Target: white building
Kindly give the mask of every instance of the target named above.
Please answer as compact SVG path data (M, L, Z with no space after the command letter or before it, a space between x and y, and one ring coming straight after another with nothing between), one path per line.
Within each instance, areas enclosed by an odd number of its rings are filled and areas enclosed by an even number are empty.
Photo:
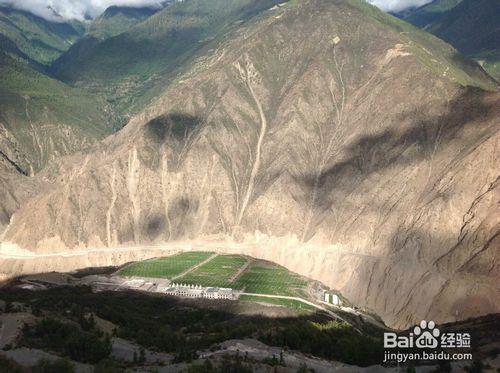
M203 287L200 285L195 285L179 284L173 283L167 288L162 291L160 291L168 295L172 295L176 296L194 298L219 299L230 299L232 300L237 299L237 295L232 288L207 287Z
M337 294L334 294L326 292L324 294L324 302L327 303L335 305L335 306L339 306L341 303L341 301Z
M128 288L133 289L137 289L144 285L145 283L145 281L141 279L131 279L133 280L129 280L122 283L122 286Z
M236 299L235 294L231 288L226 288L210 287L205 289L205 298L216 299Z

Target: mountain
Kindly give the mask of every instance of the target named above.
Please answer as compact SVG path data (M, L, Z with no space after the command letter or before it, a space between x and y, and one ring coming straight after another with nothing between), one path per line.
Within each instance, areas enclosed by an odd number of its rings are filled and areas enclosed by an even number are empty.
M105 103L79 90L51 78L32 68L27 64L0 51L0 151L21 174L32 175L56 158L83 149L112 132L112 119Z
M153 87L154 98L121 130L86 152L61 159L35 176L48 184L15 211L4 234L0 266L5 275L117 264L158 255L154 248L202 248L210 242L221 252L241 253L275 262L336 289L354 303L372 309L390 326L407 327L423 319L444 322L500 311L497 287L500 278L498 194L499 186L500 95L495 82L478 66L460 55L448 44L359 0L251 1L215 1L190 0L176 3L135 26L131 31L98 43L88 54L60 64L59 73L74 81L123 83L133 75L158 76Z
M464 54L471 57L477 61L494 77L498 80L500 79L500 36L500 3L495 0L436 0L403 16L403 19L434 34L452 45Z
M13 212L26 200L37 192L43 183L30 177L54 160L67 154L86 148L113 131L113 120L105 102L47 76L44 72L49 64L80 38L84 31L84 25L76 21L67 23L51 22L27 12L16 10L6 6L0 6L0 214L0 231L7 225Z
M104 92L106 97L119 111L129 114L138 112L158 94L163 86L195 56L202 52L208 45L216 43L218 38L232 30L236 30L239 24L263 10L269 3L263 0L240 0L229 2L226 0L175 2L124 33L102 41L91 39L84 44L71 48L52 65L55 76L69 84L73 84L90 89L94 92ZM276 0L274 4L280 3Z
M423 6L410 8L399 13L395 14L415 25L419 27L424 27L431 24L435 22L439 22L439 20L443 15L446 12L452 9L464 0L435 0Z
M131 27L155 14L159 10L154 8L137 8L113 6L108 8L107 8L103 14L94 19L88 27L86 34L99 39L106 39L117 35L129 30Z
M51 22L25 11L18 10L5 6L0 6L0 35L4 35L1 40L0 49L4 50L5 46L14 43L22 53L32 60L43 65L47 65L56 59L74 43L81 37L85 30L84 25L78 21L66 22Z

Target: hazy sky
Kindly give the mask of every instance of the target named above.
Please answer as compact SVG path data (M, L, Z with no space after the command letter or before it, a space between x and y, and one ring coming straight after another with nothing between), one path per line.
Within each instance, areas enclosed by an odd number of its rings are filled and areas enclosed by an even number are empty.
M395 12L403 10L410 7L416 7L424 5L431 2L433 0L367 0L371 3L386 11L395 11Z
M57 21L62 19L56 16L54 11L58 13L64 20L73 19L83 20L87 17L93 18L97 16L110 6L117 5L137 7L146 6L155 7L159 6L161 0L0 0L0 4L7 4L19 9L29 11L44 18Z
M8 4L20 9L29 11L44 18L52 20L73 19L83 20L87 17L93 18L102 13L108 6L115 5L133 6L137 7L142 6L149 6L153 7L158 6L161 0L0 0L0 4ZM412 6L420 6L430 2L432 0L367 0L371 3L386 11L399 11ZM63 18L56 17L54 11L58 13Z

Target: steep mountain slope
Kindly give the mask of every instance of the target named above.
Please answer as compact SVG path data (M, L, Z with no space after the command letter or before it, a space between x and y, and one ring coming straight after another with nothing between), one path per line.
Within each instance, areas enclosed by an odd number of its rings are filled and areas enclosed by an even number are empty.
M89 88L94 92L105 93L107 98L121 111L127 113L135 113L143 108L179 70L210 43L236 27L267 7L270 2L262 0L215 0L211 1L197 1L175 2L130 30L115 37L99 42L94 39L89 39L83 44L76 45L53 64L54 73L58 78L68 83ZM160 84L160 89L151 89ZM280 0L274 0L275 5Z
M57 58L82 36L85 30L84 25L76 21L69 23L51 22L27 12L10 8L5 6L0 6L0 32L6 39L2 38L0 49L5 51L7 40L15 44L19 49L23 53L32 60L44 65L49 64Z
M75 155L39 175L52 182L52 188L17 209L3 239L27 255L50 253L45 259L4 259L0 267L8 274L131 260L124 249L116 253L98 248L137 245L220 236L246 241L248 245L221 246L279 263L337 289L354 302L372 308L391 326L407 326L427 317L440 322L500 311L497 285L500 277L498 196L499 186L500 95L467 86L496 87L483 71L456 57L455 50L437 39L375 9L360 0L310 0L276 5L269 0L256 3L263 9L209 43L197 59L178 73L155 101L124 128L85 155ZM195 0L177 4L177 12L192 7ZM82 251L74 258L67 253L77 248ZM282 238L261 240L263 234ZM185 34L177 33L180 44ZM93 249L86 257L85 248Z
M13 214L18 208L30 198L34 197L42 188L43 182L34 178L30 178L22 174L6 155L0 149L0 241L2 240L3 232L8 225Z
M158 11L160 9L150 8L137 8L113 6L107 9L106 9L104 13L92 21L88 28L86 35L101 39L105 39L122 33L128 30L133 26L142 21L148 18Z
M112 132L112 121L104 103L80 91L48 77L33 69L28 65L0 52L0 151L20 173L31 175L42 168L55 158L81 150Z
M490 74L500 80L500 2L493 0L435 0L435 1L402 17L416 26L421 27L448 42L463 53L479 61Z
M419 27L424 27L433 23L437 21L442 17L444 13L452 9L464 0L435 0L423 6L415 8L411 8L403 11L397 14L402 18L415 25Z

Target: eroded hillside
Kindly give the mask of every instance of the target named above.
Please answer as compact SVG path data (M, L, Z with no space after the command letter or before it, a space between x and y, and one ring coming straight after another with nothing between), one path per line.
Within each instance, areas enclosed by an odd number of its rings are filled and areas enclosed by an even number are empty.
M72 88L37 71L25 63L0 52L0 150L22 174L32 175L57 158L84 149L112 132L114 120L109 117L111 113L105 102L77 89Z
M500 95L477 87L494 90L496 84L475 65L466 63L451 47L358 1L309 0L272 6L243 23L236 30L212 43L209 50L180 73L156 100L124 128L88 154L74 156L39 175L52 181L52 189L28 201L15 213L3 239L39 254L77 249L147 244L224 235L239 240L258 231L271 236L296 236L293 247L261 246L251 254L278 262L337 289L354 302L374 309L389 325L403 327L427 317L442 322L499 311L497 282L500 276L498 195ZM20 261L10 260L8 269L25 272Z

